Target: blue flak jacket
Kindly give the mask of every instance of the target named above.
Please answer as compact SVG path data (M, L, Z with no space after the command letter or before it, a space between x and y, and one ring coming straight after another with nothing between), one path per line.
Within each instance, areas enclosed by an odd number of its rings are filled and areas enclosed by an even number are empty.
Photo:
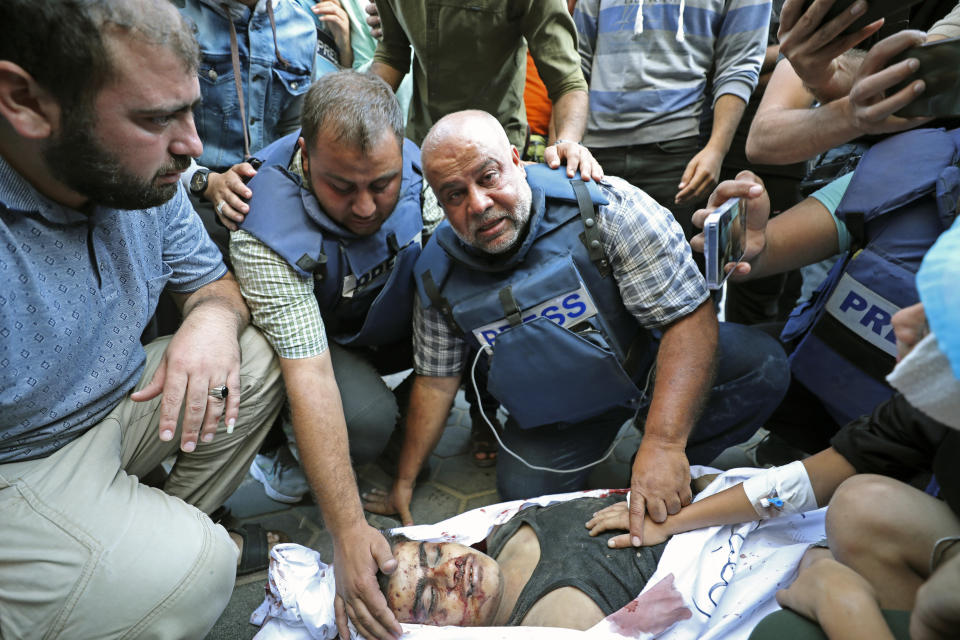
M296 150L300 132L295 132L279 140L255 156L264 163L249 184L251 190L250 211L240 227L256 237L287 261L301 277L314 280L314 290L328 335L333 341L344 346L382 346L408 339L411 333L414 294L413 267L420 254L423 227L421 209L422 178L419 148L409 140L404 140L402 181L398 203L377 233L366 236L356 235L329 218L298 175L289 172L287 168Z
M637 406L643 396L635 381L645 376L656 353L656 341L625 308L599 242L596 206L607 202L594 182L585 183L577 176L568 180L564 168L549 170L544 164L526 167L533 200L527 234L518 250L507 257L484 254L462 243L446 221L440 225L416 265L416 281L423 305L438 308L474 348L485 350L489 359L488 390L499 400L523 429L556 423L576 423L618 406Z
M814 393L839 425L869 413L894 393L884 380L896 363L896 341L890 319L898 310L919 302L915 279L923 257L944 230L951 226L960 201L960 130L918 129L885 139L866 151L836 212L853 236L853 248L836 265L808 303L797 307L789 318L781 338L796 345L790 357L792 376Z

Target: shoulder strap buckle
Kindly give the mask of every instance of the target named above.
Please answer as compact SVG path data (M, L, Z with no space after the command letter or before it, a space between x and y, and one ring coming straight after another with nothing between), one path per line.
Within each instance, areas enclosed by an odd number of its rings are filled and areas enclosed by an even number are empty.
M575 179L569 180L576 196L582 221L584 226L584 231L580 237L588 253L590 259L597 268L603 279L610 274L611 269L600 238L600 231L597 216L597 210L592 201L586 186L581 179Z
M308 254L304 253L296 262L297 266L304 271L309 273L313 273L318 280L324 280L327 275L327 257L322 251L316 259L311 258Z
M512 286L508 285L499 291L499 299L504 312L505 316L512 328L522 324L522 312L512 292Z

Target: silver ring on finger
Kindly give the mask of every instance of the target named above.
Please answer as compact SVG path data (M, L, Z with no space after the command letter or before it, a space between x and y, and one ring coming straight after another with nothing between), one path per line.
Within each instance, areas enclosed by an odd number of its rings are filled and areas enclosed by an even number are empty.
M222 215L222 211L224 206L227 204L225 200L220 200L216 206L216 212L218 215Z
M228 387L225 385L221 385L209 389L208 394L209 396L219 400L225 400L229 393Z

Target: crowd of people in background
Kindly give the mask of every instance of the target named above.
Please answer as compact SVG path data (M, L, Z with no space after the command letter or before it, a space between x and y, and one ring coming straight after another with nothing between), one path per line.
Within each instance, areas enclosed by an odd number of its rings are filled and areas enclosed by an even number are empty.
M423 544L400 547L366 522L365 510L413 523L409 503L461 389L471 405L470 458L477 467L496 466L497 493L506 501L582 489L627 422L643 434L629 470L631 499L583 516L611 548L652 546L681 531L778 515L773 502L801 511L828 505L825 542L803 560L794 583L777 597L785 609L758 626L753 637L951 638L960 630L960 349L956 215L960 209L960 101L936 101L938 63L915 52L921 45L960 38L960 5L954 0L483 0L3 0L0 7L0 351L0 638L203 638L226 607L236 576L263 570L282 532L232 524L222 505L249 472L272 499L295 504L311 493L333 538L337 627L348 638L348 623L369 640L399 637L402 623L428 620L420 587L389 587L426 562ZM510 604L477 604L476 618L492 624L593 624L609 607L601 596L517 599L527 580L507 580ZM751 452L771 485L748 482L694 504L689 465L706 464L763 429L768 432ZM727 264L724 289L708 289L703 258L707 216L736 197L745 220L744 253ZM515 526L501 541L500 566L521 566L548 545ZM374 461L394 478L389 490L360 495L353 466ZM644 553L640 588L655 568L662 545ZM410 372L391 390L383 376Z

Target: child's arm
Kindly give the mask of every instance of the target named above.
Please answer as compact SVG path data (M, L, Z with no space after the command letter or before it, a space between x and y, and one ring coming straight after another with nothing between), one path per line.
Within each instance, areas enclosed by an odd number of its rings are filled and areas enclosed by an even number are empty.
M741 523L759 519L758 513L741 483L683 508L676 514L669 516L664 523L658 524L645 519L642 543L645 545L657 544L675 534L711 526ZM822 506L827 503L840 483L856 473L851 464L831 447L802 461L808 476L818 505ZM629 525L629 512L625 501L598 511L586 525L592 537L608 530L626 530ZM615 548L631 546L629 533L610 538L608 545Z

